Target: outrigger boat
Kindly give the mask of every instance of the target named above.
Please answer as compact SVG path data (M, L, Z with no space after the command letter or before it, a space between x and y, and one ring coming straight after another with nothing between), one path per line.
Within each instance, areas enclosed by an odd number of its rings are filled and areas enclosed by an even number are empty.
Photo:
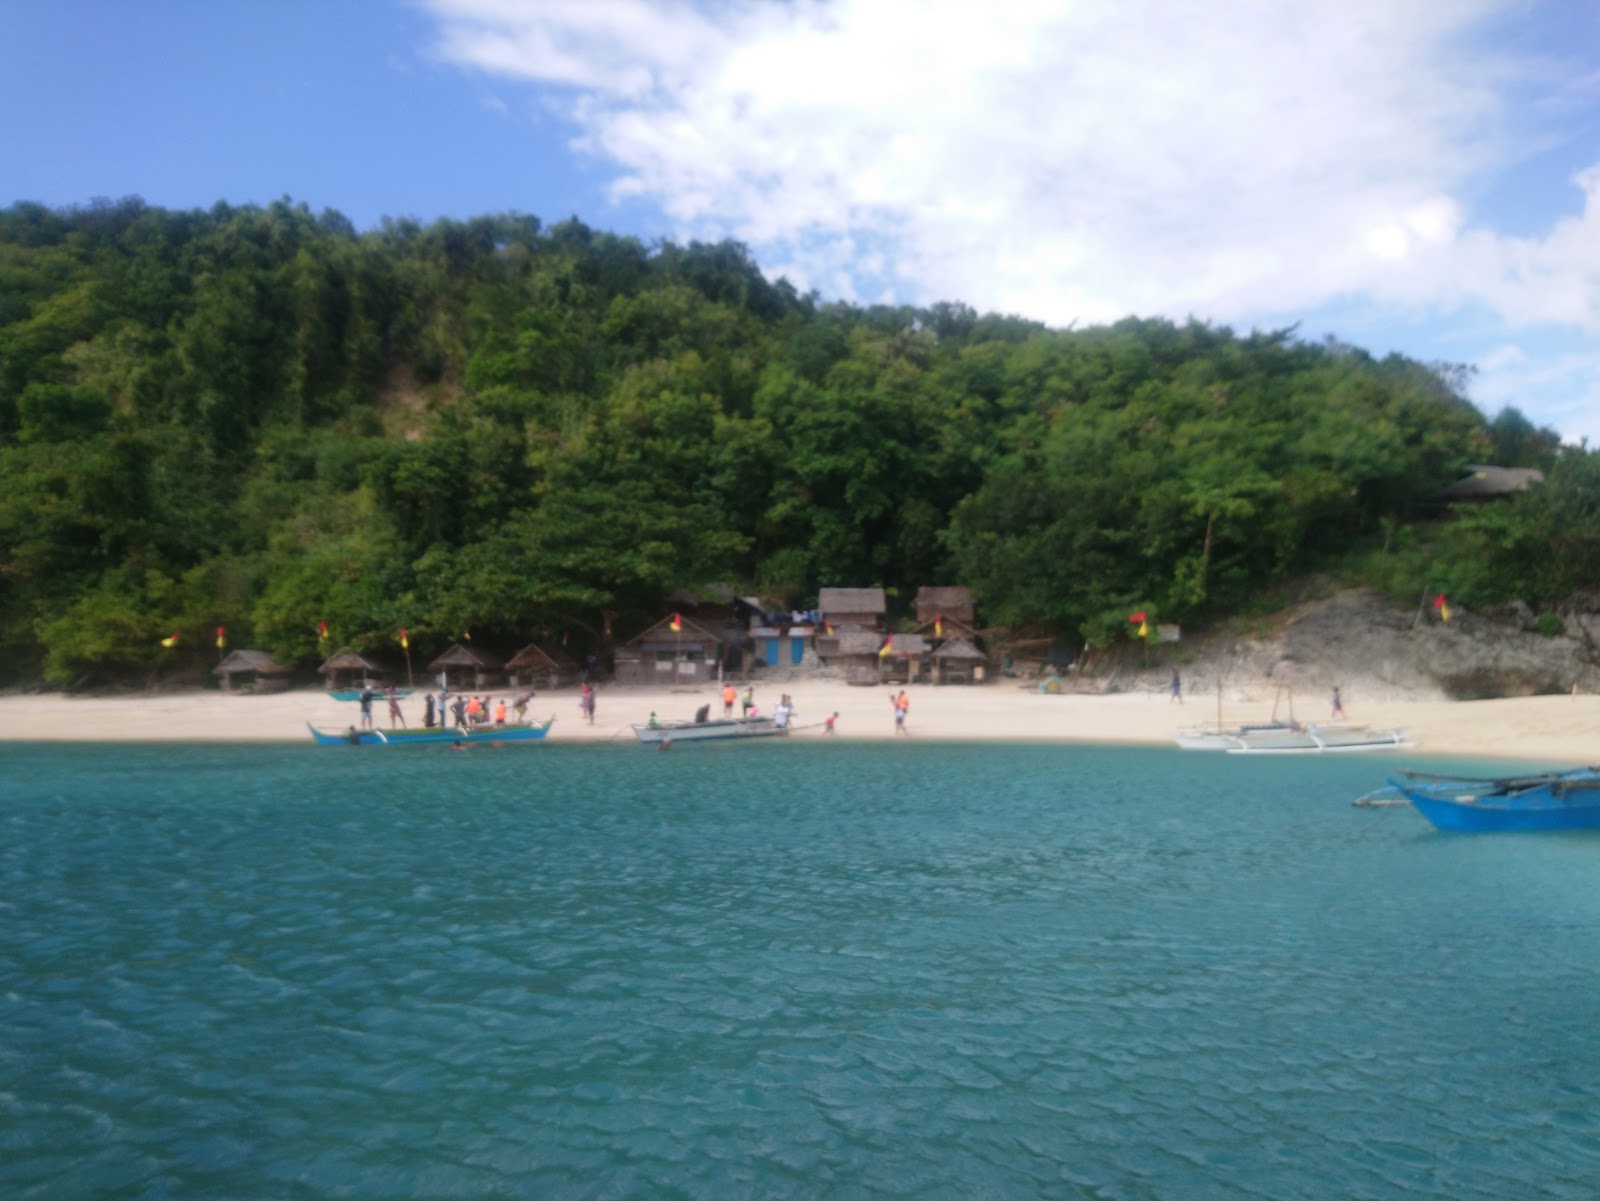
M1600 765L1567 771L1486 779L1403 772L1390 780L1390 787L1414 806L1435 828L1448 831L1485 832L1600 829Z
M636 725L632 727L640 743L647 745L693 741L730 740L788 734L788 728L778 726L773 716L763 715L754 717L717 719L701 721L683 720L664 721L654 725Z
M1279 704L1287 690L1281 687L1275 698L1271 717L1263 722L1226 728L1220 721L1220 686L1219 682L1219 721L1211 725L1191 727L1178 732L1174 739L1179 749L1224 752L1231 754L1295 754L1349 751L1384 751L1412 745L1407 739L1408 730L1402 727L1381 729L1350 723L1300 723L1294 719L1291 695L1286 718L1278 715Z
M363 746L376 745L399 746L464 743L492 743L540 740L546 736L555 719L554 715L544 723L485 724L390 730L350 728L343 731L325 730L307 723L308 729L318 746Z

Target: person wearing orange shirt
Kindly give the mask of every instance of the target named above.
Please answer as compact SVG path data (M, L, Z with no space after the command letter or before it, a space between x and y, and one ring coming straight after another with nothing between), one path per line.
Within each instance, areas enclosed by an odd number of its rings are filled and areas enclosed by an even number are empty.
M726 683L722 691L722 697L725 717L731 717L737 694L736 690L732 683Z

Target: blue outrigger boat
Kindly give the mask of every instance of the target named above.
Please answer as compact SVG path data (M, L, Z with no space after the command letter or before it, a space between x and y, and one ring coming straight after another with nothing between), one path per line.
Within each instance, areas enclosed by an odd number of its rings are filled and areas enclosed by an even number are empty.
M328 695L334 700L344 702L358 702L362 697L364 690L356 687L356 689L337 689L328 691ZM402 688L396 690L396 699L403 699L412 695L412 688ZM375 701L384 699L388 696L383 688L373 688L372 694Z
M342 731L331 731L306 724L318 746L368 746L375 745L398 746L512 742L539 740L546 736L555 719L554 715L544 723L488 724L390 730L350 728Z
M1600 829L1600 766L1559 772L1489 779L1439 776L1408 772L1390 780L1390 786L1439 830L1477 832Z

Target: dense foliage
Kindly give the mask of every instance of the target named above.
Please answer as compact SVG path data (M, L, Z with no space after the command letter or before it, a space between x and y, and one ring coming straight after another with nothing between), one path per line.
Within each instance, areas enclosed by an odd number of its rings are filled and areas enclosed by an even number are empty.
M1451 373L1343 346L1148 319L1070 333L949 304L923 309L832 305L765 279L740 245L656 245L516 214L423 226L400 220L359 236L344 218L287 204L169 213L132 200L63 212L21 203L0 214L0 673L68 682L198 662L214 625L290 664L315 662L324 620L338 643L392 649L401 626L419 649L434 650L470 631L506 645L560 633L587 647L658 617L669 590L718 582L802 604L821 586L882 584L904 599L921 583L970 585L987 619L1110 639L1134 608L1182 621L1226 613L1264 585L1392 536L1470 461L1554 464L1548 487L1458 523L1449 582L1461 598L1547 600L1600 575L1596 461L1509 411L1490 423L1458 394Z

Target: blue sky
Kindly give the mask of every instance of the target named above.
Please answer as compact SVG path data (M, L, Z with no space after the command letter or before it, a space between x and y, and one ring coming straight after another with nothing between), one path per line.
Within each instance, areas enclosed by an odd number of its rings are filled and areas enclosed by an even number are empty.
M341 212L365 229L392 215L427 220L513 210L651 238L738 238L768 271L831 299L925 303L945 299L1079 327L1133 313L1334 336L1372 351L1476 366L1469 394L1488 413L1512 403L1537 422L1600 445L1600 3L1482 0L1223 0L998 0L851 0L698 4L628 0L142 0L0 0L0 200L68 205L133 194L170 208L291 199Z

